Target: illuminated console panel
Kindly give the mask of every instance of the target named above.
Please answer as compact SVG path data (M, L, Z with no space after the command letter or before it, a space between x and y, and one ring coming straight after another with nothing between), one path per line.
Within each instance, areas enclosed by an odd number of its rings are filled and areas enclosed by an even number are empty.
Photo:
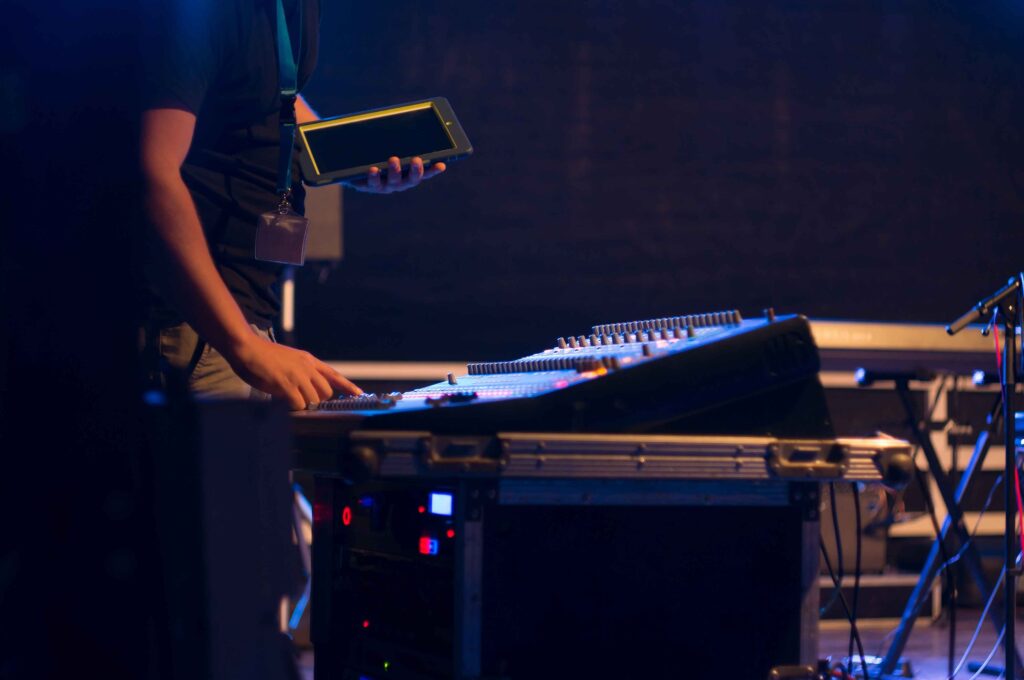
M829 437L831 433L823 400L816 377L820 362L806 319L795 315L744 320L736 310L594 326L589 333L559 338L553 347L515 360L469 363L465 374L403 393L373 394L329 400L304 418L346 421L359 428L476 432L538 428L550 431L631 431L764 433ZM785 392L781 400L767 400L756 408L721 413L723 406L778 390ZM782 412L785 403L801 406L801 424L788 423L792 418ZM687 417L701 413L700 426L690 426Z

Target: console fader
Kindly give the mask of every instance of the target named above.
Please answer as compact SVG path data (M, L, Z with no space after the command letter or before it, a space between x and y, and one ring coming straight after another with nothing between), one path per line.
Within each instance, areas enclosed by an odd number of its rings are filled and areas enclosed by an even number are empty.
M833 434L817 372L819 368L818 354L806 319L796 315L745 319L736 310L597 325L588 334L559 337L554 347L516 360L470 363L465 374L404 393L362 395L325 401L318 410L300 414L298 430L351 429L419 430L468 434L504 431L623 432L769 434L777 436L828 437Z

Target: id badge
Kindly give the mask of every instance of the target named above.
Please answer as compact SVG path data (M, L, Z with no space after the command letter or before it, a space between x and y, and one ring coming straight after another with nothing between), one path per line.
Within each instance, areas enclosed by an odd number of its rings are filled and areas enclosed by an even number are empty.
M296 212L285 202L276 209L262 214L258 217L255 246L255 256L257 260L292 265L304 265L309 220Z

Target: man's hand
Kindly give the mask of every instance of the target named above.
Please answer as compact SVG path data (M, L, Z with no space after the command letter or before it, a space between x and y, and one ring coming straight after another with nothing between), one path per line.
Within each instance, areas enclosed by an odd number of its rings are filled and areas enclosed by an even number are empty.
M274 343L253 334L251 340L235 351L225 355L235 372L250 385L277 398L285 398L292 409L301 410L309 406L331 398L337 392L354 395L362 394L362 390L310 353Z
M388 160L387 175L386 180L382 180L380 168L371 167L366 177L346 182L345 185L358 191L367 193L386 194L403 191L417 186L420 182L434 177L442 173L447 169L445 163L439 162L428 168L424 168L424 161L419 157L414 157L404 173L399 158L393 156Z

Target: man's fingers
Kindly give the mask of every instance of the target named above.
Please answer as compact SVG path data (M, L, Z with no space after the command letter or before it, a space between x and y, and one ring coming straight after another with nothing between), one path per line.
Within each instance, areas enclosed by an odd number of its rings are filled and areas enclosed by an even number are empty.
M304 380L299 383L298 388L304 401L303 408L311 404L319 404L321 400L312 382L310 381Z
M424 172L424 179L428 179L436 176L442 173L446 170L446 164L442 162L438 162L432 166Z
M398 157L392 156L388 162L388 172L387 183L389 187L395 187L401 184L402 180L402 173L400 160Z
M375 166L367 173L367 186L372 189L377 189L381 187L381 169Z
M302 396L301 392L296 388L285 389L284 396L287 401L289 406L293 410L303 410L307 407L307 402Z
M393 156L389 158L386 170L386 180L382 179L381 169L375 166L371 167L364 179L351 180L345 183L349 187L359 191L370 193L386 194L416 187L423 179L429 179L446 171L446 164L442 161L427 167L421 157L415 157L411 160L407 170L404 175L399 157Z
M313 385L318 395L320 403L333 397L334 394L334 390L325 377L320 372L315 372L312 377Z
M414 186L422 180L424 176L424 165L422 159L419 157L414 157L411 162L408 174L407 182L410 186Z

